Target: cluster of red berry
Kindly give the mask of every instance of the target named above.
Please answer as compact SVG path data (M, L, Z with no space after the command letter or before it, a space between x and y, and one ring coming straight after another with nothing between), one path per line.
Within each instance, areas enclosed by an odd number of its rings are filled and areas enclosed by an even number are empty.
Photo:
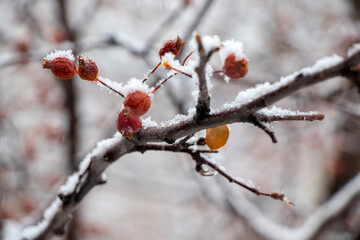
M65 50L62 54L43 59L43 67L51 70L54 75L61 79L69 79L77 75L82 79L90 81L97 81L124 97L122 110L119 112L116 123L117 129L123 136L130 137L141 129L142 125L142 121L140 117L148 111L151 105L151 99L150 95L156 91L162 83L156 88L152 92L148 91L138 90L129 91L126 96L110 87L98 78L98 67L94 61L85 57L78 56L77 60L78 64L76 66L73 55L69 57ZM233 79L238 79L244 77L248 71L248 63L245 57L238 59L234 53L229 53L225 59L222 70L223 74ZM210 149L217 149L225 145L229 136L229 128L225 125L214 128L207 129L205 140ZM172 53L175 58L179 55L185 43L178 35L177 38L166 42L159 51L160 62L149 74L143 81L144 83L149 77L162 63L162 57L167 53ZM166 62L163 64L165 68L174 70L187 76L190 75L174 68ZM185 59L183 65L191 54L191 52Z
M60 56L50 60L45 58L43 60L43 68L50 69L54 75L58 78L63 79L69 79L73 77L78 74L81 79L91 81L97 81L98 69L96 63L90 59L78 56L78 68L75 63L70 57Z

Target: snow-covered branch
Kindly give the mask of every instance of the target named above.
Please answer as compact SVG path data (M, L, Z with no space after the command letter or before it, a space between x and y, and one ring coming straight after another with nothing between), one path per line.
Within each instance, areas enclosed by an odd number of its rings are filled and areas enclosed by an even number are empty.
M142 151L138 144L152 142L162 142L173 143L178 139L191 135L201 130L217 126L238 122L248 122L249 117L259 114L259 116L269 116L266 112L260 110L273 104L298 90L334 77L343 75L353 66L360 63L360 50L344 61L338 57L334 57L323 60L312 67L306 68L272 84L265 83L240 93L234 101L226 104L220 109L211 112L201 120L196 121L194 113L184 116L178 116L174 119L166 123L160 124L162 126L147 127L134 134L132 140L116 134L113 138L102 141L97 146L81 163L78 171L69 177L68 181L61 189L54 203L44 214L44 219L38 225L25 229L23 233L23 239L47 239L54 234L64 232L64 228L69 219L87 193L95 186L104 183L104 170L123 155L136 151ZM236 180L215 164L207 159L198 157L194 160L213 168L230 181ZM340 195L339 199L343 199L340 204L335 200L326 206L336 209L343 209L349 201L345 199ZM267 194L274 199L286 200L282 194ZM331 213L323 210L317 215L331 218ZM314 217L315 220L311 220L311 226L321 223ZM248 189L259 195L266 195L256 191L256 187ZM209 58L200 58L206 64ZM354 197L358 192L350 192ZM249 219L250 225L254 220ZM241 186L246 187L237 182Z

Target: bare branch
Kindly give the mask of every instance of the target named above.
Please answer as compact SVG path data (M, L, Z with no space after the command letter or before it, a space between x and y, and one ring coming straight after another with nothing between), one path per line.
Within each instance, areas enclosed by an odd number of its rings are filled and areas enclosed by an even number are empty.
M256 114L254 114L250 116L249 115L248 122L261 129L270 137L273 143L277 143L278 141L276 137L274 132L270 130L266 124L260 120Z

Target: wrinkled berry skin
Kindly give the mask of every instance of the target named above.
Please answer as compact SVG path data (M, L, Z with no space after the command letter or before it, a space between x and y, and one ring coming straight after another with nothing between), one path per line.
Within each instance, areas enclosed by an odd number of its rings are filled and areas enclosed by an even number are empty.
M97 78L98 72L98 68L95 62L89 59L85 59L80 56L78 56L78 74L81 79L91 81L95 81Z
M141 91L136 91L128 94L126 96L123 103L124 105L124 109L125 113L130 115L141 116L145 114L149 109L151 105L151 100L150 96L146 93Z
M69 79L76 75L77 73L77 68L74 62L67 58L63 57L59 57L50 61L45 59L43 59L43 68L50 69L54 75L58 78L63 79Z
M129 115L124 112L124 110L123 110L118 114L117 123L116 121L117 130L124 136L129 136L136 132L137 132L141 129L142 125L142 122L139 116Z
M167 41L159 51L159 54L160 58L166 54L168 52L170 52L175 55L175 59L180 53L182 48L182 46L184 46L186 42L184 42L178 35L176 40L171 40Z
M235 54L230 54L226 59L223 68L223 73L227 76L233 79L238 79L243 77L247 74L248 70L248 63L246 59L244 58L240 60L236 60L236 58Z

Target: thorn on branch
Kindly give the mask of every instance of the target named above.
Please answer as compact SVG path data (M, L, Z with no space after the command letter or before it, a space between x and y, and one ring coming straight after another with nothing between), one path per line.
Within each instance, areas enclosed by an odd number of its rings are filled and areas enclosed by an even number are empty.
M277 143L278 141L276 137L274 132L270 130L266 124L260 120L256 114L254 114L250 116L249 115L248 122L261 129L270 137L273 143Z

